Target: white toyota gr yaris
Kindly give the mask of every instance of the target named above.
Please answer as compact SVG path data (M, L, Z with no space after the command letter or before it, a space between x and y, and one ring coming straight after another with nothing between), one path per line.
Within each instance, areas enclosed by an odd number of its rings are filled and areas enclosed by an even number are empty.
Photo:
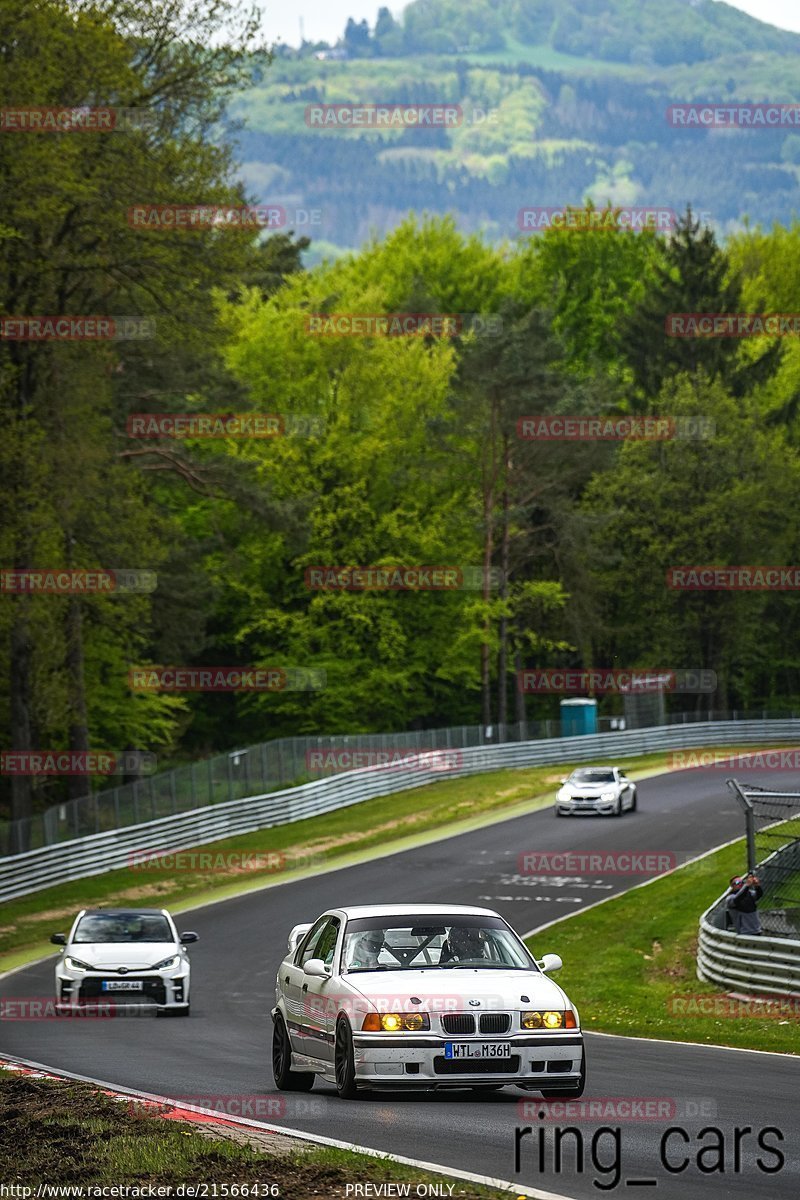
M466 906L409 904L332 908L312 924L296 925L289 936L289 953L278 970L273 1018L272 1062L276 1086L281 1090L308 1091L317 1075L335 1086L341 1098L351 1099L364 1089L467 1087L482 1091L510 1085L541 1092L545 1098L580 1097L586 1074L584 1047L578 1012L565 993L548 975L562 966L560 957L550 954L537 962L504 919L491 910Z

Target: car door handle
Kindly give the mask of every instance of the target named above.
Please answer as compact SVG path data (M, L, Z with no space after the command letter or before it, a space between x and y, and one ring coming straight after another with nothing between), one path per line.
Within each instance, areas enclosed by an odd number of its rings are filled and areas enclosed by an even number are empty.
M302 986L302 990L304 993L307 992L308 988L308 984L304 983Z
M291 977L287 976L284 978L284 982L287 984L289 984L290 980L290 978Z

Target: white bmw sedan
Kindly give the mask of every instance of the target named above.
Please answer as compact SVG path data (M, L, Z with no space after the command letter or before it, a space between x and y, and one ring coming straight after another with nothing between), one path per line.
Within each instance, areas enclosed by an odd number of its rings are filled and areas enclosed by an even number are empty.
M185 945L198 941L198 934L191 932L180 934L167 910L149 909L94 909L80 911L69 934L52 934L50 941L64 948L55 965L55 996L58 1005L106 1002L152 1007L160 1015L188 1015L190 1010L190 964Z
M594 813L619 816L625 811L636 812L637 804L636 784L632 783L619 767L578 767L568 778L563 780L556 797L555 810L557 816L590 814Z
M280 966L276 983L272 1054L275 1083L280 1090L310 1091L316 1075L335 1086L341 1098L351 1099L364 1089L468 1087L485 1091L511 1084L554 1098L581 1096L585 1083L585 1054L578 1012L562 989L547 976L563 964L556 954L536 961L508 924L494 911L476 907L410 904L338 908L327 911L312 925L297 925L289 935L289 953Z

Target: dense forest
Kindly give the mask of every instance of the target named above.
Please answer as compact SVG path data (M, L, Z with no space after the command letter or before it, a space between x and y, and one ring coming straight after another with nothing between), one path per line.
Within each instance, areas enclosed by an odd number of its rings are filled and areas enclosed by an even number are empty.
M153 115L147 126L113 134L7 135L0 142L4 210L0 224L0 313L142 315L154 336L106 341L1 340L0 561L4 571L132 569L156 573L154 590L109 594L0 594L0 723L6 748L139 748L171 763L286 734L386 731L557 714L558 696L521 696L514 679L522 667L709 668L718 676L714 694L671 697L673 709L788 707L800 697L800 663L787 634L798 618L796 591L677 591L665 583L670 568L687 564L799 564L800 350L796 337L671 338L664 331L668 313L800 312L800 223L751 228L722 241L689 210L673 234L554 227L534 238L504 242L460 229L452 216L405 215L394 230L346 256L305 269L306 238L216 226L169 230L137 229L127 217L132 204L240 206L248 202L230 147L214 135L252 73L252 25L231 45L214 42L215 21L235 19L186 2L179 17L155 1L85 5L43 0L25 8L0 0L3 106L28 96L38 105L81 105L88 96ZM129 672L150 665L292 668L325 672L322 688L222 694L136 690ZM664 416L703 433L657 439L542 441L519 436L520 420L530 414ZM439 590L346 590L309 587L311 567L399 565L474 568L478 586ZM273 414L270 436L146 437L132 418L146 414ZM484 317L400 336L317 334L311 316L407 314ZM15 817L86 788L85 779L3 778L3 812ZM413 208L412 189L395 202Z

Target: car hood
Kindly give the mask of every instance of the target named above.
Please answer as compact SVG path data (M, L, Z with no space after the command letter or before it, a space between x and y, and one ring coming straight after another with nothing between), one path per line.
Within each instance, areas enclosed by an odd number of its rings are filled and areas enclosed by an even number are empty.
M516 1009L522 1007L563 1008L566 997L556 983L542 973L477 969L429 970L350 973L344 978L380 1011L391 1011L392 1007L405 1004L413 1009L410 999L415 996L421 1000L420 1011L428 1001L434 1011L442 1012L474 1009ZM479 1005L470 1005L473 1000L481 1001Z
M173 954L179 953L179 949L173 942L148 942L146 943L76 943L66 948L65 953L95 967L102 968L122 966L141 969L149 967Z
M611 790L617 790L620 785L616 782L607 782L609 783L598 784L590 783L586 784L574 783L568 783L562 786L562 791L575 795L588 796L592 797L599 796L603 792Z

